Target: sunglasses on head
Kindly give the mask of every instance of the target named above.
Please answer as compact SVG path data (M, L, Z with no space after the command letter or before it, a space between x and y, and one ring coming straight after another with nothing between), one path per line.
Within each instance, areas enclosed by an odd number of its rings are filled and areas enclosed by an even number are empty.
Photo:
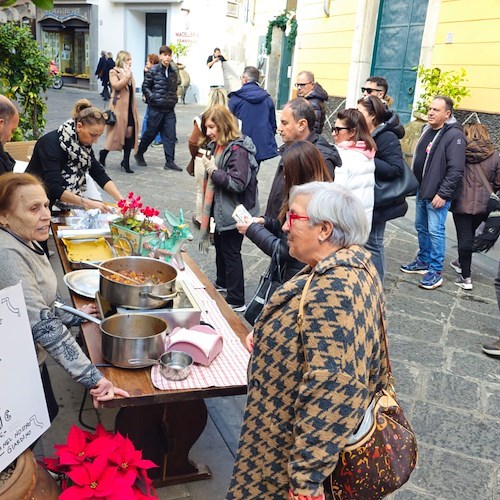
M371 88L365 87L361 87L361 91L364 93L365 92L369 94L371 94L373 92L382 92L383 90L384 89Z

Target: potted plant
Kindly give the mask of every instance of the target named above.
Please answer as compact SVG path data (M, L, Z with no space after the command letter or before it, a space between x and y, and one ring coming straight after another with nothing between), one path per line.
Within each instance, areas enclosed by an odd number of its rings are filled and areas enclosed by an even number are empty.
M158 498L152 484L152 480L147 477L147 470L156 466L152 461L143 459L141 451L136 450L130 439L124 437L119 433L114 434L106 431L103 426L99 424L94 433L87 432L73 425L70 430L65 444L55 445L56 456L52 458L43 458L42 463L46 469L58 475L60 479L62 492L59 498L63 500L68 499L76 500L94 498L120 498L135 499Z
M156 236L161 229L159 221L154 219L160 214L158 210L149 206L144 206L141 197L130 191L126 199L121 199L118 203L118 207L120 214L120 218L110 223L110 230L115 248L123 248L124 244L130 247L131 252L123 252L126 253L132 253L136 255L141 255L143 243L148 239Z
M401 142L402 150L407 163L411 165L416 145L422 133L422 129L426 122L429 109L433 99L438 95L446 95L453 99L456 108L464 97L471 94L464 84L466 80L466 69L444 71L437 67L429 68L423 66L413 67L416 72L421 85L421 92L413 108L413 116L416 118L405 126L405 135Z
M417 72L417 77L420 81L422 90L417 101L414 106L414 116L426 117L431 103L436 95L446 95L453 99L457 109L463 97L471 95L464 83L466 80L466 69L444 71L437 67L431 68L426 68L422 65L414 68Z

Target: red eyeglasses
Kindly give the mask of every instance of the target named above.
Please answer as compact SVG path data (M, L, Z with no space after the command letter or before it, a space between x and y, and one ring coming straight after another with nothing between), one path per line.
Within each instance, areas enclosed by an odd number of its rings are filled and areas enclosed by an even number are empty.
M298 220L310 220L310 218L308 216L300 215L287 211L286 214L286 220L288 223L290 227L291 230L293 222L293 221Z

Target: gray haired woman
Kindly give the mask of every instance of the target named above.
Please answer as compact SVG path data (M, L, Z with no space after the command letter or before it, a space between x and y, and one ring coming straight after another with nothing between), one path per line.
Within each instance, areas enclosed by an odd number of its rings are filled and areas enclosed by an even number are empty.
M236 461L227 498L297 498L326 499L323 482L335 468L340 451L359 424L376 391L387 383L386 355L382 335L382 315L385 308L380 279L367 251L362 247L368 238L368 222L361 202L350 190L334 183L314 182L291 188L289 206L283 229L287 234L291 255L308 265L275 292L256 323L251 344L253 351L247 403ZM305 292L301 333L297 327L297 319L301 297L307 281L309 285Z

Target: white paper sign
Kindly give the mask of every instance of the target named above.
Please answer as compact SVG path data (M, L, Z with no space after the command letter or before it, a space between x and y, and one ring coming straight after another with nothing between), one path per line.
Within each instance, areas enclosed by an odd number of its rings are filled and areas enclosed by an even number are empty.
M0 471L4 470L13 461L50 427L50 421L48 413L34 344L21 284L0 290Z

